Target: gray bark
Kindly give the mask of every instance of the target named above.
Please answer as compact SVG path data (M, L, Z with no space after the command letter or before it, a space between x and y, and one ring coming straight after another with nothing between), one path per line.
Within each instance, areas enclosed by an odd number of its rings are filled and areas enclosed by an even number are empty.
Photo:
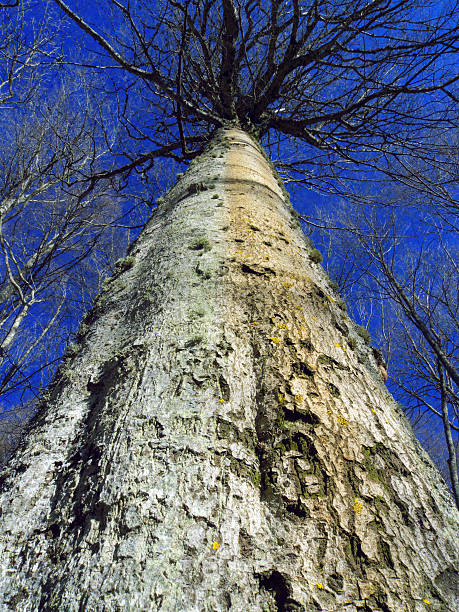
M241 130L222 131L169 193L87 317L78 342L69 353L23 443L2 476L0 550L2 610L116 611L120 610L205 611L415 611L456 609L458 514L450 494L382 382L372 351L358 334L319 263L315 263L283 189L256 143Z

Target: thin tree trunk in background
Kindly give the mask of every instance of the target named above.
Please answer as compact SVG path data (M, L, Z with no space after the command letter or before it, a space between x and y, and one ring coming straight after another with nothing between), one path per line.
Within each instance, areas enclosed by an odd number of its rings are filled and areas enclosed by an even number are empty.
M360 338L320 265L311 261L311 252L280 184L256 143L242 130L222 130L166 197L84 322L88 327L63 364L45 405L36 417L23 444L3 475L0 547L2 610L43 610L284 611L303 610L389 611L454 610L456 603L458 513L449 492L383 384L370 347Z
M445 377L443 370L443 366L440 360L438 360L437 365L439 376L443 422L444 430L448 451L448 464L454 498L457 506L459 509L459 483L458 476L456 452L454 444L449 420L448 405L448 398Z

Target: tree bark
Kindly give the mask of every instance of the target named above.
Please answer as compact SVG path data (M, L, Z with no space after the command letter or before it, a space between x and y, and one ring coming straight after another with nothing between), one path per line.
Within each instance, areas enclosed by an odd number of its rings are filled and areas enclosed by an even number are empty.
M235 128L220 131L166 197L85 320L76 346L69 350L48 395L2 478L0 555L2 610L116 611L120 610L205 611L415 611L456 609L458 515L452 497L383 384L370 347L364 343L304 237L282 185L260 148L247 134Z

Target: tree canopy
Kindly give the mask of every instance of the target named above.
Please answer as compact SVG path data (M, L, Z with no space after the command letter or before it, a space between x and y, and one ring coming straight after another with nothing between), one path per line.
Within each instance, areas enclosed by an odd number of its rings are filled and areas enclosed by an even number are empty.
M384 156L397 156L419 147L430 126L448 128L455 119L454 107L457 102L457 73L454 67L458 48L457 3L385 0L346 0L342 2L319 0L276 2L222 0L214 2L207 0L136 2L107 1L98 4L97 10L53 0L84 34L85 63L114 84L118 105L118 119L135 145L125 151L132 164L144 164L160 154L182 160L193 157L215 128L231 120L271 142L286 136L296 145L294 167L310 173L310 165L320 163L323 178L354 162L384 166Z

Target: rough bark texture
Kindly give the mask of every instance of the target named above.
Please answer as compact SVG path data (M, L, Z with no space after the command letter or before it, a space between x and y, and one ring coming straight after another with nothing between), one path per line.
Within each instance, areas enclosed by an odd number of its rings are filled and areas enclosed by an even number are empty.
M452 498L385 387L371 351L350 319L303 235L283 189L256 143L244 131L223 130L168 194L86 320L21 448L2 476L0 551L2 610L116 611L120 610L205 611L455 611L458 514Z

